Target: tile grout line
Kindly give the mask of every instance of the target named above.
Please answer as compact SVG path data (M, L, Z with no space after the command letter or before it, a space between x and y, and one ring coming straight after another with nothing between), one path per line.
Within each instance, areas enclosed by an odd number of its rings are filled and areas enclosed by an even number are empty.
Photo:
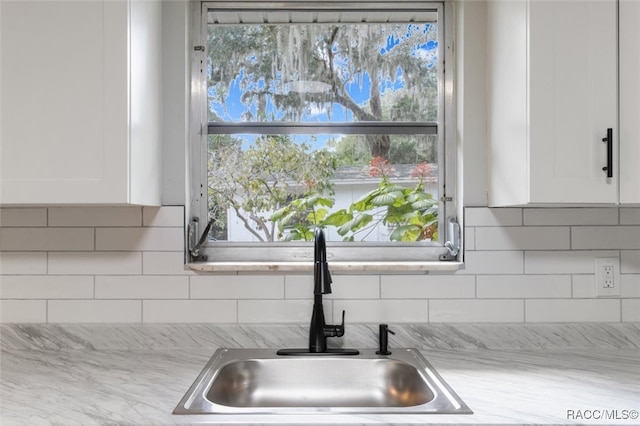
M623 323L623 308L622 304L623 298L621 297L617 300L619 300L619 322L622 323Z
M478 300L478 287L477 289L478 275L476 274L474 274L474 299Z
M570 277L570 281L571 285L570 290L570 299L574 299L574 274L571 274Z

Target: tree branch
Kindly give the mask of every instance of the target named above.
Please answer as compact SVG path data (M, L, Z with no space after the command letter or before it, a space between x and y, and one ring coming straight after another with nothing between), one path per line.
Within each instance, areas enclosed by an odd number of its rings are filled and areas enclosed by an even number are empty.
M255 236L260 240L258 241L264 242L265 240L262 235L261 235L254 229L253 229L248 221L248 219L243 216L240 212L239 208L234 202L230 203L236 213L237 217L243 222L245 228L249 231Z
M267 238L267 241L273 241L273 236L272 234L269 230L264 221L258 216L252 213L250 213L250 219L254 221L258 226L265 234Z

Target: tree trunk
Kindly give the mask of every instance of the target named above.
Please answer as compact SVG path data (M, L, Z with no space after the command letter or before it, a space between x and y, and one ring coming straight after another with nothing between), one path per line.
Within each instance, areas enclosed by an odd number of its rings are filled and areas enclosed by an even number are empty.
M391 143L389 135L383 134L377 135L367 135L366 139L373 157L381 157L387 159L389 158L390 148ZM371 78L371 95L370 106L372 115L375 116L378 121L382 121L383 114L380 97L379 88L379 81L377 73L372 73Z

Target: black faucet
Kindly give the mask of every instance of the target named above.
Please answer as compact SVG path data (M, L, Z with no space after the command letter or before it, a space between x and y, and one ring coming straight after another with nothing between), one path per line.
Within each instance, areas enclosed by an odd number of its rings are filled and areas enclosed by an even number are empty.
M331 275L328 266L326 251L326 244L323 231L317 227L315 232L314 255L314 302L310 326L309 339L309 352L315 353L326 352L327 348L327 337L340 337L344 335L344 318L345 312L342 313L342 321L341 325L327 325L325 322L323 306L323 295L332 293L331 285L332 281Z
M309 333L309 345L308 349L282 349L276 352L280 355L319 355L326 354L357 355L360 351L353 349L341 349L327 348L327 337L340 337L344 335L344 325L345 311L342 312L342 323L339 325L329 325L325 323L323 304L323 295L332 293L331 286L332 280L327 261L326 244L324 234L322 230L317 228L315 232L314 241L314 300Z

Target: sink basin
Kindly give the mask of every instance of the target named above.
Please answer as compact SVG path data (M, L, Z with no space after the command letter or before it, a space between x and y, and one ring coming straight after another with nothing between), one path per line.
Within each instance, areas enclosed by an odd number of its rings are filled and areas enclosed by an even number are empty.
M296 413L399 413L468 414L473 413L450 388L427 361L414 349L395 349L390 356L376 355L374 350L361 350L358 356L277 356L275 350L257 349L218 349L176 408L173 414L244 414L267 413L279 414Z

